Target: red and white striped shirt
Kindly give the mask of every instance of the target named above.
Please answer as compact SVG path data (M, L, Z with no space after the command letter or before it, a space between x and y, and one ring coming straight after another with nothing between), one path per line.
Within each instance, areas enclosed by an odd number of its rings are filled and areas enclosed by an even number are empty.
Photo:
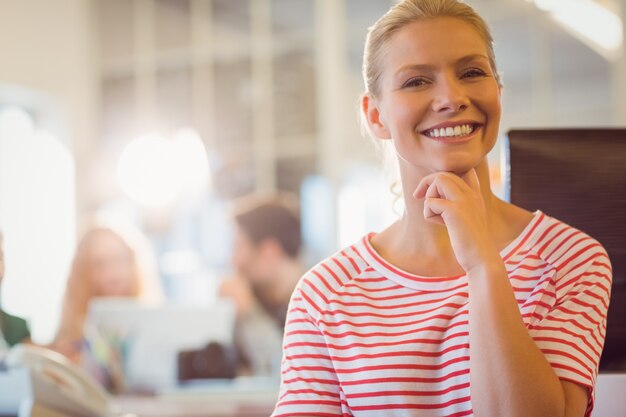
M473 416L470 391L467 276L428 278L409 274L386 262L370 245L368 236L313 267L301 280L292 297L284 336L281 390L273 416L356 416L360 417L433 416ZM501 252L521 312L528 331L559 377L593 389L605 334L611 279L610 261L602 246L586 234L538 211L523 232ZM590 414L593 404L592 398L586 414Z

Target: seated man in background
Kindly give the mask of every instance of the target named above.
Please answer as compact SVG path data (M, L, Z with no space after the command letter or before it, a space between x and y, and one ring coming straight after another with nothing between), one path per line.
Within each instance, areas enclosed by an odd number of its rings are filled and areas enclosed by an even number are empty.
M243 198L236 203L234 217L236 227L232 261L236 277L223 280L219 295L232 298L236 305L237 313L235 340L241 363L241 373L245 374L278 376L280 372L282 338L289 301L292 293L304 269L299 258L302 241L300 223L299 206L295 197L287 194L279 194L271 197L252 196Z
M0 352L5 349L11 347L18 343L30 341L30 332L27 323L24 319L10 315L0 308ZM0 286L4 276L5 269L3 246L3 235L0 230Z

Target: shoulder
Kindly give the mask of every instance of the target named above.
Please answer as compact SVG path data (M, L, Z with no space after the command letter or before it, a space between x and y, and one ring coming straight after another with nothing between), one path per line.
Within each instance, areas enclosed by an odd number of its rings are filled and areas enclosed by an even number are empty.
M566 223L552 217L545 215L544 219L539 226L536 240L533 245L533 250L538 257L557 273L555 279L558 290L566 290L582 281L599 280L604 281L609 287L612 277L612 268L607 252L601 243L586 233Z
M293 295L300 295L304 302L312 306L319 311L323 310L342 288L361 274L363 270L367 268L366 262L360 255L358 249L358 243L347 247L341 250L318 263L305 273L300 280Z
M564 272L581 264L596 263L603 263L610 264L607 252L601 243L586 233L574 227L555 218L545 215L545 218L540 227L541 234L534 245L537 252L544 260L560 271Z

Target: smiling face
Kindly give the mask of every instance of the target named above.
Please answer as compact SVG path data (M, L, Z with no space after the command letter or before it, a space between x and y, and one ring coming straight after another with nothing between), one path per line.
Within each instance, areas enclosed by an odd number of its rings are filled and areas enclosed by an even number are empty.
M500 88L490 65L485 41L471 24L457 18L440 17L414 22L406 25L393 35L386 45L387 51L384 59L378 97L368 96L364 99L364 110L371 129L380 139L392 139L401 165L404 170L418 170L422 176L432 172L446 171L461 174L479 165L496 142L501 113Z

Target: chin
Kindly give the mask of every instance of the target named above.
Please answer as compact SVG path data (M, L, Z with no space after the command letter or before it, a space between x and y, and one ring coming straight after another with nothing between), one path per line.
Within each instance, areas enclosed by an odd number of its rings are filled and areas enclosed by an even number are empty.
M457 174L463 174L477 167L486 160L486 154L487 150L483 149L446 149L442 152L433 152L430 161L430 165L433 172L449 172Z
M449 172L460 176L475 168L477 168L480 163L481 162L471 161L464 162L460 161L453 161L455 162L442 163L435 167L434 172Z

